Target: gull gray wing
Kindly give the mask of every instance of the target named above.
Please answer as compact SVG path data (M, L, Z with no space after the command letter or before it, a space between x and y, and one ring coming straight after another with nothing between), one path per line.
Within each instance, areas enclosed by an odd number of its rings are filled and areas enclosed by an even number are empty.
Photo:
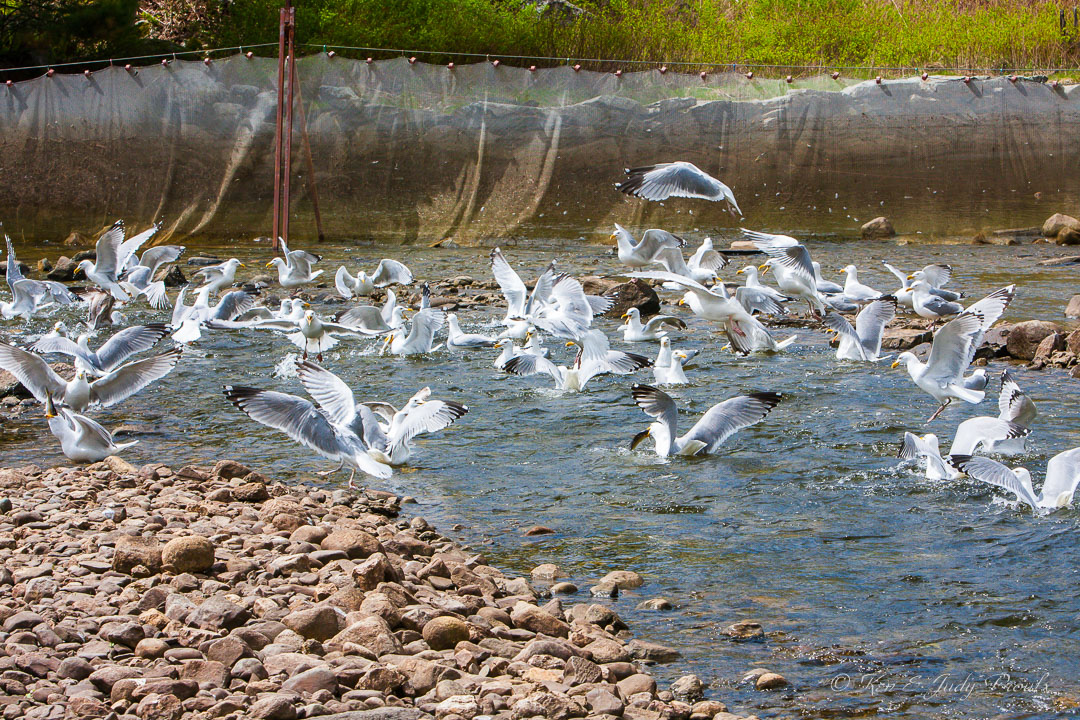
M180 360L182 353L178 347L159 355L125 364L91 383L91 399L103 407L111 406L137 393L153 382L169 374Z
M945 386L959 381L962 374L967 368L973 354L971 347L974 339L981 331L983 319L981 315L966 312L946 323L934 334L930 354L927 361L926 377L936 380Z
M896 299L892 296L884 296L867 304L856 316L855 329L859 342L870 355L876 356L880 353L882 336L885 326L896 316Z
M140 264L150 269L151 279L162 265L174 262L180 258L186 249L184 246L174 245L163 245L147 249L142 255L140 260Z
M509 264L497 246L492 250L490 255L493 274L500 288L507 300L509 316L519 316L524 315L526 300L528 293L526 287L520 277Z
M771 392L760 392L728 399L711 407L695 425L681 439L684 445L694 441L704 443L704 448L699 452L712 453L727 439L740 430L762 421L782 399L782 394Z
M953 455L950 459L954 465L973 479L1001 488L1014 494L1018 499L1034 508L1038 508L1039 504L1029 483L1025 483L1015 472L1001 463L986 457L979 456Z
M106 277L115 282L119 268L119 257L120 247L124 239L124 226L122 221L118 221L97 240L96 248L95 272Z
M392 431L388 438L391 444L407 443L418 434L434 432L443 429L451 424L468 412L467 406L451 401L432 400L424 402L411 410L399 425L392 427Z
M391 259L382 259L379 264L372 278L374 284L379 287L383 287L390 284L410 285L413 280L413 275L409 268L399 261Z
M931 264L924 267L921 271L925 280L934 288L939 289L944 287L951 279L952 271L951 265L943 264Z
M546 373L558 382L561 381L561 374L558 367L545 358L527 353L524 353L513 357L504 364L502 369L509 373L524 377L540 373Z
M1015 423L997 418L985 417L975 417L964 421L958 425L950 450L950 455L972 455L980 444L1024 437L1030 434L1030 429Z
M1074 493L1080 480L1080 448L1075 448L1058 454L1051 459L1047 465L1046 478L1041 489L1041 504L1045 507L1062 507L1070 504Z
M388 332L392 329L384 320L381 310L373 306L357 306L339 313L334 318L335 322L343 326L366 333L375 334Z
M108 371L115 367L133 355L151 348L169 332L168 326L160 323L134 326L122 330L113 335L96 353L99 368Z
M859 335L849 322L840 314L833 312L828 312L823 319L823 324L836 332L841 336L850 340L858 351L861 359L868 360L867 353L867 349L863 344Z
M998 401L1000 418L1014 422L1026 427L1030 426L1037 416L1037 411L1033 402L1020 388L1007 369L1002 371L1001 380L1001 389Z
M352 457L357 450L344 441L325 415L308 400L289 394L242 386L225 386L224 393L226 398L255 421L283 432L295 441L332 460L337 460L344 456Z
M735 298L744 308L749 313L758 312L771 315L784 315L788 312L775 298L769 291L759 288L740 286L735 290ZM717 284L723 289L723 282Z
M339 376L310 361L300 361L296 364L299 379L307 392L312 396L333 422L344 425L352 425L356 415L356 403L352 390Z
M6 343L0 342L0 368L10 373L40 402L44 403L49 396L61 398L66 390L66 382L39 356Z

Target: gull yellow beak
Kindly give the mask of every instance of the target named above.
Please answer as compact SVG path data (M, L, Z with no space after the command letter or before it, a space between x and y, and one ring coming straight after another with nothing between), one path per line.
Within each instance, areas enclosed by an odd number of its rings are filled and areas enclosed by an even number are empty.
M636 434L632 440L630 447L630 450L635 450L638 445L651 435L651 428L649 428L637 434Z
M243 262L239 262L238 265L241 267L247 267Z
M736 274L742 274L744 273L744 269L740 269L736 271Z
M914 279L914 274L909 274L907 277L908 280L910 280Z
M567 347L571 347L575 345L574 341L569 341L565 343L566 348Z
M768 272L770 266L766 263L767 264L763 264L758 267L759 272L763 274L767 272Z
M685 305L685 301L684 299L680 299L677 304L677 305L681 306Z
M273 263L273 261L270 261L266 263L265 267L268 268L272 267Z
M625 313L625 312L621 315L621 319L626 319L629 317L628 313Z
M895 369L896 368L900 365L900 361L898 359L891 364L891 368Z

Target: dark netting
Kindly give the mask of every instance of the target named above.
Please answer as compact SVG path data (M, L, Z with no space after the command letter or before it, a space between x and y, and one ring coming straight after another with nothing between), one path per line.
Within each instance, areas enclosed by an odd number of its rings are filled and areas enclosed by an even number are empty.
M370 63L319 54L297 62L327 236L343 240L484 243L539 236L550 238L607 237L612 221L723 233L740 222L708 202L681 200L656 205L625 198L613 189L624 167L687 159L729 183L752 226L850 233L875 215L887 215L901 231L959 235L984 229L1037 224L1054 211L1074 207L1080 194L1076 137L1080 128L1080 91L1031 80L936 78L860 82L821 76L794 80L749 78L740 73L684 74L654 70L617 75L563 67L535 70L483 62L451 68L395 59ZM179 235L241 239L270 234L277 60L239 56L210 63L180 61L130 71L114 66L89 76L59 74L0 88L0 217L9 231L28 239L59 238L74 229L96 229L118 217L143 225L157 218ZM291 234L301 239L314 238L315 229L298 128L295 136Z

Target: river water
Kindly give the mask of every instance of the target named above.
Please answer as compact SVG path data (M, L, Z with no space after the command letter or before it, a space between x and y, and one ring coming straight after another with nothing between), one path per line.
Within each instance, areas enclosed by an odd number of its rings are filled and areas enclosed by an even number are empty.
M903 370L838 362L818 330L796 329L800 340L783 355L740 358L721 351L723 336L678 308L690 324L674 344L702 350L687 386L672 391L688 424L712 404L739 392L781 390L786 399L765 421L733 437L716 457L666 460L628 448L631 437L648 424L629 396L632 382L652 382L651 373L598 379L582 394L559 394L546 378L510 378L492 370L493 351L408 359L377 357L375 342L344 340L323 363L348 381L360 398L403 402L422 385L470 406L470 412L446 432L421 439L412 466L396 472L386 489L419 498L411 507L507 570L525 574L539 562L556 562L582 590L575 599L586 602L588 586L612 569L635 569L647 583L611 602L639 637L677 647L681 660L654 668L664 683L693 671L711 686L707 693L738 711L766 717L1063 717L1080 702L1080 539L1077 509L1040 517L998 501L996 493L967 481L931 482L894 458L905 429L920 432L936 403L914 387ZM278 479L324 483L312 473L332 467L277 432L250 421L221 397L223 384L246 384L304 394L283 360L295 350L281 337L267 333L206 333L169 378L99 417L108 428L126 422L146 431L124 457L134 464L160 460L174 467L232 457ZM1036 262L1067 250L1044 246L902 245L807 238L808 247L827 273L852 261L864 269L859 279L880 289L894 289L894 279L880 267L882 258L910 271L931 261L954 264L954 281L972 300L1011 282L1019 289L1005 320L1063 319L1063 309L1076 286L1076 266L1043 267ZM1013 375L1039 406L1030 452L1012 463L1032 468L1037 486L1049 457L1080 444L1080 383L1058 370L1034 372L1013 364ZM328 284L339 262L371 266L385 253L403 259L421 280L463 275L490 280L485 250L347 248L322 246ZM605 246L552 244L504 249L527 283L555 256L566 272L616 273L618 262ZM33 413L0 429L4 465L65 463L43 419ZM996 414L996 383L982 406L951 406L932 429L946 439L963 418ZM788 689L761 693L738 681L753 667L767 667L792 681ZM0 337L24 343L67 315L61 311L24 326L10 321L0 328ZM725 639L722 628L743 618L759 621L767 631L764 642L738 643ZM260 268L270 252L262 245L203 247ZM502 318L502 307L459 312L465 330L481 330ZM667 613L635 609L640 601L667 597L676 607ZM24 260L61 254L59 247L20 248ZM551 536L525 537L522 531L537 523L556 530ZM617 317L598 321L617 347ZM132 320L162 319L163 313L133 312ZM551 340L554 355L568 361L570 351ZM989 369L995 378L1006 363L995 360ZM654 344L631 348L654 356Z

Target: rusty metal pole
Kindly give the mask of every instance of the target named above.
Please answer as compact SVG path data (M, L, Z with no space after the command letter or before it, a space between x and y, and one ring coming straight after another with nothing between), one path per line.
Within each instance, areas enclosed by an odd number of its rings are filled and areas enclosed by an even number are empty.
M300 131L304 153L305 163L308 175L307 185L311 196L316 225L318 241L323 242L325 238L322 224L320 208L310 143L307 131L306 118L302 94L302 84L296 83L296 90L297 106L299 114Z
M282 130L284 92L287 10L283 7L279 12L278 78L277 93L277 106L275 130L274 175L272 237L273 250L276 254L278 247L280 211Z
M285 155L283 172L282 215L281 227L283 239L287 246L288 239L290 204L291 157L292 151L294 94L296 77L295 64L294 32L295 26L295 8L287 6L289 12L287 34L288 52L287 61L289 68L288 76L289 80L286 103L286 128L283 145Z

